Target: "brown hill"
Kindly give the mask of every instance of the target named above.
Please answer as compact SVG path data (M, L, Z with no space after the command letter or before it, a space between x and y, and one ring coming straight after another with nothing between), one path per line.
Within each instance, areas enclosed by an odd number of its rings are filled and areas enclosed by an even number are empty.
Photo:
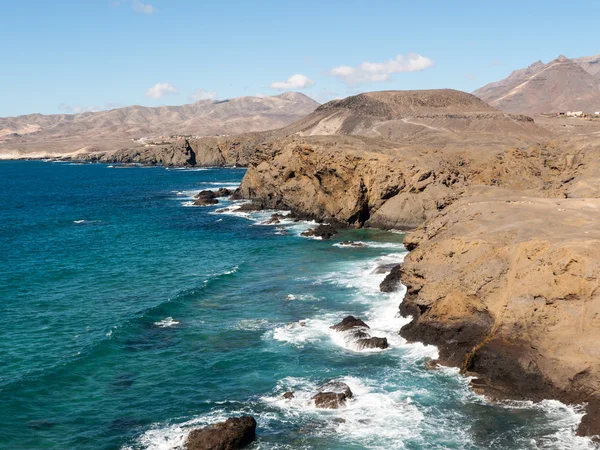
M450 142L487 139L500 135L504 141L507 136L516 137L539 138L547 134L533 124L533 120L525 116L504 114L472 95L464 92L448 89L441 90L388 91L365 93L327 103L316 109L312 114L282 130L287 134L295 134L303 136L328 135L353 135L384 139L405 144L421 144L444 145Z
M600 55L594 55L596 56L591 56L575 58L572 60L583 68L587 72L594 76L600 83Z
M98 112L87 112L79 114L64 114L50 115L34 114L16 117L0 118L0 149L55 149L59 151L72 151L88 146L95 146L104 149L114 148L124 144L131 139L140 137L178 134L208 136L215 135L227 135L281 128L311 113L319 104L303 94L290 92L270 97L242 97L220 101L206 100L180 106L145 107L141 106L134 106Z
M494 107L507 112L534 115L542 113L548 113L571 110L593 112L600 110L600 68L599 57L586 57L572 60L562 56L547 64L538 61L527 68L515 71L505 79L485 86L472 93Z

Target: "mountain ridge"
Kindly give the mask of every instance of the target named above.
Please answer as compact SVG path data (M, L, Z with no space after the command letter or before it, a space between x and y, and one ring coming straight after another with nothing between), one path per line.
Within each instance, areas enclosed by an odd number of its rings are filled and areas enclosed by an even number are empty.
M600 110L600 55L570 59L562 55L546 64L538 61L523 69L514 70L507 78L485 85L472 93L494 107L506 112L534 115L544 113L551 113L564 112L570 110L593 112Z

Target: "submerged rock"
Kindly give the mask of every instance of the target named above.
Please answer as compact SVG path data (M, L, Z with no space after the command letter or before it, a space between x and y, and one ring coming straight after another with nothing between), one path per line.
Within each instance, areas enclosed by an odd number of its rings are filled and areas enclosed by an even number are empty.
M394 266L385 278L380 285L380 290L383 292L393 292L397 291L400 285L401 281L401 265L399 264Z
M364 338L356 340L356 344L359 349L374 348L385 349L389 347L388 343L387 338L375 337L371 337L369 338Z
M233 450L242 448L253 442L255 438L256 422L254 418L250 416L243 416L238 418L230 418L225 421L204 428L192 430L189 434L185 443L186 450Z
M203 206L217 204L219 203L216 198L217 196L215 192L208 190L204 190L199 193L195 196L196 200L194 201L194 205L199 206Z
M353 393L348 385L339 381L331 381L320 387L318 393L314 396L312 398L317 408L336 409L345 405L347 399L353 398Z
M326 224L319 224L316 228L305 231L300 235L307 237L319 237L324 240L328 240L338 232L334 226Z
M370 327L366 323L361 320L356 318L353 316L347 316L340 322L330 327L332 329L336 331L347 331L353 328L359 327L368 329Z

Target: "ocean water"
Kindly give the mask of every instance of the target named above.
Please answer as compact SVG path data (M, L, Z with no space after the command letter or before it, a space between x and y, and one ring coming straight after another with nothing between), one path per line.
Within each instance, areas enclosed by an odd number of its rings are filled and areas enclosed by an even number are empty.
M253 449L588 449L593 444L573 433L583 413L556 402L490 404L470 391L467 380L452 369L429 370L424 363L438 353L434 347L406 343L396 332L407 321L396 314L404 292L383 295L377 288L384 276L376 268L404 259L403 235L372 230L345 231L330 242L300 237L310 224L288 220L279 225L262 225L271 213L243 214L234 210L238 205L226 201L211 207L191 207L191 196L200 189L238 186L245 172L241 169L174 170L39 162L0 162L0 449L178 449L190 429L241 414L253 414L258 422L258 437ZM329 327L350 313L368 321L374 335L387 337L392 347L383 351L359 351ZM309 401L319 385L333 379L347 382L355 398L339 410L317 410ZM338 242L350 239L365 242L365 247L346 247ZM282 400L281 394L292 389L296 393L293 401Z

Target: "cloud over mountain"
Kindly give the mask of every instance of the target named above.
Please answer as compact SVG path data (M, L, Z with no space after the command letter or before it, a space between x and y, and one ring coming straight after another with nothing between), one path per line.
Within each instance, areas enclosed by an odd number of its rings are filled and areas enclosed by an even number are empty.
M300 74L296 74L290 77L289 77L287 81L273 82L270 87L277 90L289 90L304 89L311 86L315 84L315 82L304 75Z
M396 57L380 63L364 62L355 67L347 66L339 66L332 69L329 73L333 76L341 78L345 83L352 84L370 82L380 82L390 80L392 74L406 72L410 72L421 71L433 65L433 60L415 53L410 53L406 56L398 55Z
M166 95L177 93L179 91L169 83L159 82L147 90L145 96L156 99L160 98Z

